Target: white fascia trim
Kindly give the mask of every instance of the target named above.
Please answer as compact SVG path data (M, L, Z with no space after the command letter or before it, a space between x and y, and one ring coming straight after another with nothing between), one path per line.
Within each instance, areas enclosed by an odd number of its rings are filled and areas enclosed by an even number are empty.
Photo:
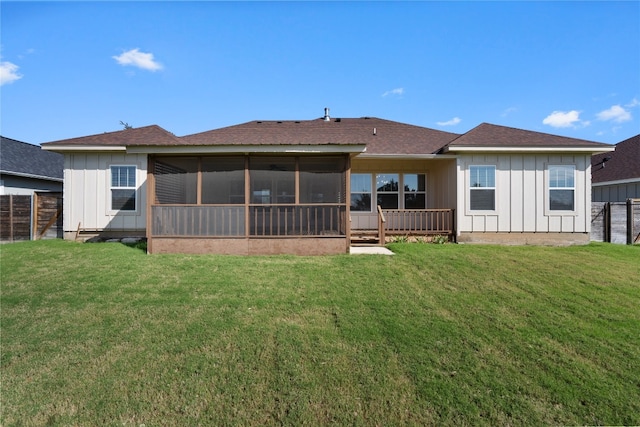
M636 178L632 178L626 179L621 180L609 181L594 183L592 181L592 186L595 187L605 186L612 185L628 184L635 183L640 183L640 177Z
M554 152L590 153L591 154L610 152L615 150L615 146L607 147L588 147L566 146L542 147L518 147L474 146L451 146L446 148L445 152L494 152L517 153L531 153Z
M296 154L296 153L313 154L357 153L364 152L365 145L328 145L324 146L308 145L302 145L290 146L292 145L246 146L231 145L229 146L152 146L138 146L128 147L127 152L139 154L238 154L261 153Z
M11 175L21 177L36 179L51 181L59 182L63 182L63 178L57 178L45 176L36 175L32 174L16 172L10 171L0 170L0 173L7 175Z
M123 152L127 151L126 146L99 146L77 145L70 145L64 146L42 146L41 148L46 151L63 152L86 152L84 151L93 152Z
M364 153L356 156L357 159L400 159L404 160L425 159L455 159L458 157L455 155L429 154L368 154Z

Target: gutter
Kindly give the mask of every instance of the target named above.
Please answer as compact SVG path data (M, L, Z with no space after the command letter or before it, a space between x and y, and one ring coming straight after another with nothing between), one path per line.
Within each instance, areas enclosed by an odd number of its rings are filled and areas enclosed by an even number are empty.
M4 170L0 170L0 173L5 175L9 175L28 178L45 180L59 182L63 182L63 178L58 178L46 176L37 175L17 172Z
M622 180L605 181L599 182L596 183L592 181L592 186L595 187L613 185L625 184L636 183L640 183L640 177L635 177L637 178L620 179Z
M615 146L606 147L608 146L589 147L569 146L537 147L510 147L488 146L450 146L445 148L442 152L481 152L504 153L531 153L554 152L560 152L585 153L596 154L600 153L611 152L615 150Z
M354 144L352 145L237 145L215 146L193 146L189 145L169 146L130 146L126 148L127 153L138 154L236 154L259 153L298 154L300 153L309 154L363 153L365 145L358 145Z
M357 156L358 159L403 159L407 160L426 159L455 159L458 157L455 155L439 154L368 154L364 153Z
M42 145L41 147L43 150L57 152L122 152L126 152L128 149L124 146L100 146L78 145L56 145L52 146Z

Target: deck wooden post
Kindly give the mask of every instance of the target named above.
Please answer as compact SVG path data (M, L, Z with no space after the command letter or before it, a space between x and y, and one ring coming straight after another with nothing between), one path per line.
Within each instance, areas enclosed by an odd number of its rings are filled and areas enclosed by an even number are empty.
M249 205L251 201L250 183L249 162L249 156L245 156L245 171L244 175L245 187L245 222L245 238L249 240L251 223L250 218L250 207Z
M149 154L147 161L147 165L146 196L146 225L147 249L147 253L153 253L153 216L152 212L155 199L155 158Z
M38 196L36 192L34 192L31 199L32 206L31 213L32 211L31 226L31 233L30 240L38 240L38 204L39 204L38 200Z

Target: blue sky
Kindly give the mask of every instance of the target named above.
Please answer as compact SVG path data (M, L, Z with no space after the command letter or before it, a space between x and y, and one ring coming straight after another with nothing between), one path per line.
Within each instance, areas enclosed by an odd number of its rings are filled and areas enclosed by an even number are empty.
M36 144L61 139L123 129L120 120L134 127L156 124L180 136L254 120L302 120L320 117L328 106L332 117L378 117L461 134L484 122L614 144L640 133L640 2L516 2L19 2L1 1L1 43L0 132L4 136Z

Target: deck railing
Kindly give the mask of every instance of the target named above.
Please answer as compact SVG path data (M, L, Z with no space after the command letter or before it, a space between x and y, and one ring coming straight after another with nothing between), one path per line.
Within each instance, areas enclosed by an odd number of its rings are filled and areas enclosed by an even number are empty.
M388 234L444 234L449 235L455 233L454 213L454 209L438 209L416 210L391 210L385 209L384 212L386 221L386 225L385 229Z
M386 218L384 213L380 205L377 205L378 219L378 238L380 243L384 245L385 239L385 232Z
M151 205L152 236L159 237L239 237L262 236L269 237L292 236L346 236L346 205L310 205L155 205Z

